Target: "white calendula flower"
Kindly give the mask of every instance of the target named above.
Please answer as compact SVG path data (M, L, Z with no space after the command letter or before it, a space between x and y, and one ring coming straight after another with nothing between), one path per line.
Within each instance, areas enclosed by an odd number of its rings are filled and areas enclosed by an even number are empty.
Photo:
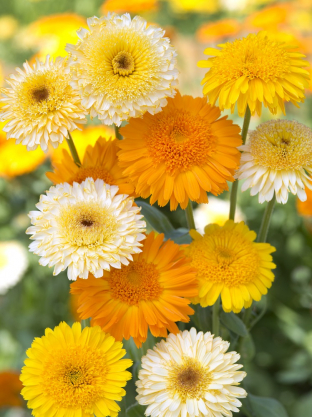
M244 191L250 188L250 195L258 195L259 202L270 201L273 197L275 192L277 202L285 204L288 199L288 192L298 196L301 201L305 201L307 197L305 187L312 189L312 130L306 126L295 121L281 120L272 120L258 126L256 130L250 132L248 144L239 147L243 152L241 158L241 162L240 167L236 174L236 178L240 180L245 179L242 189Z
M237 398L247 397L245 390L237 386L247 374L238 370L243 366L236 363L241 356L235 352L226 352L229 347L229 342L224 341L219 337L214 338L210 332L205 333L201 332L197 333L196 328L190 330L181 332L177 335L170 334L168 338L159 343L142 358L142 369L139 373L139 379L137 383L137 391L139 395L135 398L142 405L148 405L145 415L155 417L215 417L232 416L232 412L238 412L241 403Z
M15 138L17 144L21 143L26 146L29 151L34 150L39 146L46 152L50 143L55 149L70 132L78 128L77 124L86 123L86 113L81 104L81 97L70 85L70 77L65 58L58 58L54 61L47 56L45 63L38 61L31 67L27 62L23 64L24 70L17 68L17 74L11 74L7 81L10 87L1 89L2 93L0 101L4 104L1 108L0 115L0 121L7 122L3 129L7 134L7 139Z
M133 198L123 194L117 195L118 187L105 184L103 180L88 178L80 184L74 182L72 186L67 183L59 184L50 188L46 195L42 195L39 202L36 206L39 211L31 211L29 216L33 225L27 229L26 233L31 234L34 241L29 246L30 250L41 257L39 263L45 266L54 267L54 276L67 268L68 278L75 281L77 277L88 278L89 271L97 278L103 276L103 270L110 270L110 267L121 268L121 264L127 265L132 258L132 254L141 252L141 242L145 237L144 233L145 222L140 220L143 216L139 214L140 208L135 205Z
M83 106L89 110L91 117L98 116L103 123L109 125L113 123L119 126L123 120L127 120L131 117L139 117L147 111L152 114L159 112L167 103L166 97L174 97L177 84L178 71L176 67L176 52L170 44L169 38L164 38L165 31L153 25L147 25L146 21L137 15L132 20L129 14L121 15L110 14L101 18L94 17L88 19L89 30L81 29L77 32L80 39L76 45L67 44L66 49L69 53L69 62L72 72L72 86L81 93Z
M15 241L4 241L0 243L0 294L5 294L9 288L13 287L23 276L28 266L28 262L26 249L19 243Z

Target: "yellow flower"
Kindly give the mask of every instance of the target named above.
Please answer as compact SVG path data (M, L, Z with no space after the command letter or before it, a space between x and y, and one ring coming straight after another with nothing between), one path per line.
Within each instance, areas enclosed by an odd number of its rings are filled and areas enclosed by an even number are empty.
M125 370L132 365L131 359L120 359L126 354L121 342L116 342L113 337L105 333L98 327L87 327L82 330L80 323L74 323L72 327L63 322L53 329L47 328L43 337L35 339L27 352L27 357L20 378L24 386L22 394L32 412L35 417L57 416L62 417L66 416L77 417L103 417L107 416L116 417L120 408L116 402L121 400L126 393L123 388L131 377L131 373Z
M8 139L15 138L17 144L27 145L27 150L34 150L39 146L46 152L49 144L55 148L64 140L68 133L78 128L77 124L86 122L84 109L81 104L79 95L69 86L70 76L67 70L65 58L58 58L54 61L47 56L45 63L38 61L32 66L24 62L24 71L18 68L17 74L13 74L6 80L11 88L1 88L2 96L0 102L4 103L0 110L0 121L7 122L3 129L7 134Z
M262 104L269 109L275 115L280 108L285 115L285 101L289 101L298 107L297 103L305 101L304 90L309 84L309 73L303 69L308 64L302 59L304 55L289 50L291 45L271 39L265 31L257 34L251 34L244 38L220 45L221 49L207 48L204 53L213 57L205 61L199 61L198 66L205 68L210 68L202 82L204 84L203 93L208 96L210 103L214 105L219 98L218 104L221 110L228 109L233 113L237 102L238 114L244 116L248 104L252 115L256 113L261 116Z
M218 108L207 103L206 98L194 98L190 96L181 96L178 91L174 99L168 99L168 105L159 113L155 115L146 114L140 119L130 119L129 124L120 130L126 139L119 142L121 150L118 155L121 167L136 187L136 193L144 198L151 196L150 203L158 202L159 206L164 206L170 201L170 210L175 210L179 203L183 210L187 206L189 199L201 203L208 203L207 191L217 195L228 189L227 181L233 181L234 170L239 166L240 152L236 149L241 143L240 128L225 117L220 118L221 112Z
M10 15L2 15L0 18L0 25L1 29L0 36L0 40L6 40L12 38L16 32L18 27L18 22L15 17L14 17Z
M54 162L54 172L49 172L45 175L55 184L66 182L72 185L74 181L80 183L90 177L94 179L102 179L106 184L118 186L118 194L125 194L132 195L134 192L134 186L130 183L128 178L123 175L121 169L118 165L117 152L119 148L117 144L118 139L108 140L100 136L94 146L89 145L86 149L82 161L82 165L78 167L67 150L63 150L63 158L57 162Z
M0 372L0 411L2 407L23 407L23 400L20 394L22 388L22 384L19 378L19 373L14 371L6 371L4 372Z
M223 19L216 22L204 24L198 29L197 33L197 37L201 43L205 43L210 42L214 42L227 37L232 37L236 35L240 32L241 28L240 24L237 20L228 18L229 19Z
M287 22L289 18L293 8L290 3L283 3L270 6L266 7L261 10L254 13L249 16L246 22L246 24L248 27L260 29L271 30L277 29L278 26Z
M244 191L250 188L250 195L258 195L259 202L270 201L275 193L277 202L285 204L288 200L288 196L289 192L298 196L300 200L305 201L306 197L305 187L312 189L312 130L306 126L295 121L281 120L272 120L259 125L256 130L250 133L248 143L240 147L243 152L241 159L241 165L235 176L239 179L245 180L241 190Z
M83 106L89 110L91 117L97 116L107 125L114 123L119 126L123 120L127 120L131 117L139 117L148 111L153 114L158 112L167 104L166 97L173 97L175 93L174 88L177 84L176 53L168 38L164 38L164 31L152 25L147 25L146 21L137 15L132 21L129 14L122 15L108 14L108 16L100 18L93 17L88 19L89 30L82 29L77 33L81 40L75 45L66 45L70 57L69 61L72 71L72 86L81 93Z
M219 4L219 0L195 0L197 1L191 0L167 0L170 4L174 11L178 13L186 13L190 12L205 13L214 13L219 10L220 6Z
M159 3L158 0L133 0L129 1L125 0L105 0L100 9L102 14L105 14L109 12L122 13L126 12L133 13L138 13L148 11L157 11L159 7Z
M197 277L199 281L199 296L191 300L195 304L199 303L204 307L213 305L221 293L223 311L239 313L243 307L249 308L253 300L259 301L262 295L267 293L267 289L271 287L274 276L271 269L275 268L270 254L276 249L267 243L255 243L256 233L252 231L242 222L238 223L228 220L223 227L216 224L207 225L203 236L193 229L190 233L194 240L186 249L186 254L192 258L191 265L197 269Z

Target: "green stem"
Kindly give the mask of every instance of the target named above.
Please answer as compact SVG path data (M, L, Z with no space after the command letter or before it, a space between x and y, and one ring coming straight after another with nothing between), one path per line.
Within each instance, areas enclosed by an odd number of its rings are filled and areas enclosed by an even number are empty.
M259 242L266 242L269 227L271 218L273 211L276 199L275 192L273 196L273 197L267 204L264 215L263 216L259 232L257 240Z
M66 138L67 143L69 147L71 154L76 165L79 167L81 166L81 162L78 154L72 137L69 131L68 132L68 138Z
M249 323L252 315L253 305L253 304L248 308L246 309L244 314L243 321L247 328L248 330L249 326Z
M238 184L238 180L236 180L232 185L230 196L230 206L229 219L234 220L235 218L236 205L237 201ZM242 131L242 140L243 144L245 144L247 136L249 126L251 117L251 113L248 105L245 113Z
M118 140L122 140L123 138L119 130L121 128L116 125L114 125L115 133L115 135Z
M192 204L191 200L189 200L188 204L185 210L186 217L187 223L189 230L193 229L197 229L196 228L194 220Z
M212 313L212 332L216 338L220 333L220 322L219 318L220 302L220 295L213 306Z

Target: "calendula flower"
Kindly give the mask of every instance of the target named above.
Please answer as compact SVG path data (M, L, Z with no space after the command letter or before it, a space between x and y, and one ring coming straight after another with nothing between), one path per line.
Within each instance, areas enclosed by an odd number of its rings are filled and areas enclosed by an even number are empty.
M71 131L78 128L77 123L86 123L85 111L81 105L80 96L69 86L70 76L66 69L66 59L58 58L54 61L47 56L45 63L37 61L32 67L27 62L23 64L24 71L18 68L16 74L12 74L7 81L11 88L2 88L2 97L0 101L5 104L0 108L0 121L7 122L3 129L7 134L7 139L15 138L17 144L21 143L27 146L27 150L34 150L39 146L46 152L50 143L55 149Z
M8 371L0 372L0 411L2 407L23 407L23 400L20 394L22 388L22 384L19 378L19 373L14 371Z
M103 14L105 14L109 12L122 13L126 12L135 13L148 12L153 11L157 11L159 7L159 3L158 0L131 0L131 2L124 0L105 0L100 9Z
M253 13L247 18L246 22L246 26L252 28L272 30L277 29L282 24L287 24L291 14L294 12L294 8L292 4L284 2L286 3L274 4L273 6L269 6L262 9Z
M256 130L250 133L248 144L240 147L243 152L241 160L241 165L235 176L239 179L246 179L241 189L244 191L251 187L250 195L258 195L259 202L270 201L273 197L275 192L277 202L285 204L287 201L289 192L298 196L299 200L306 201L306 194L305 187L312 189L312 133L311 129L304 125L294 121L282 120L271 120L258 126Z
M117 152L119 148L117 145L118 140L114 139L106 140L105 138L99 137L95 145L93 146L89 145L85 151L81 166L79 167L76 165L68 151L63 150L63 158L58 162L54 162L54 172L49 172L45 175L55 184L66 182L72 185L74 181L80 183L90 176L95 180L98 179L102 179L106 184L118 186L118 194L126 194L131 195L134 191L134 187L122 173L121 169L118 165Z
M179 203L183 210L187 206L189 199L201 203L208 203L207 191L217 195L228 189L227 181L233 181L234 172L239 163L240 154L237 148L241 143L240 128L225 117L220 118L220 109L207 103L206 98L194 98L190 96L182 96L178 92L174 99L168 99L168 104L161 113L155 115L145 114L142 119L130 119L129 124L120 130L125 140L118 142L121 149L118 155L121 166L125 173L135 185L137 194L145 198L151 195L150 204L158 202L159 206L165 206L170 200L170 209L175 210Z
M192 12L197 13L210 13L208 14L214 13L218 11L220 7L219 0L208 0L210 1L202 0L195 0L197 1L189 0L167 0L170 4L170 5L176 13L188 13Z
M140 209L134 203L133 198L122 194L117 195L118 187L105 184L103 180L88 178L80 184L74 182L72 186L67 183L60 184L51 187L47 194L40 197L40 201L36 206L39 210L28 213L33 225L26 231L34 241L29 246L30 250L41 257L39 263L45 266L54 267L54 276L68 268L67 274L70 280L76 280L77 277L88 278L89 272L97 278L103 276L103 270L110 270L110 267L120 268L122 264L127 265L132 258L132 254L141 252L141 242L145 237L144 232L145 222L140 220L143 216L139 215Z
M276 267L270 254L275 251L274 247L267 243L255 243L256 233L252 231L242 222L238 223L228 220L222 227L216 224L206 225L204 236L193 229L190 233L194 240L186 249L186 254L192 258L191 265L196 268L199 282L199 296L191 300L195 304L199 303L204 307L213 305L221 294L223 311L239 313L242 309L250 307L253 300L259 301L271 286L275 275L270 271Z
M32 415L36 417L50 416L94 417L103 417L108 416L117 417L120 408L116 401L120 401L126 393L123 388L131 377L131 373L125 370L132 365L131 359L120 359L126 354L121 342L116 342L112 336L103 332L99 327L87 327L82 330L80 323L74 323L72 327L63 322L53 329L47 328L43 337L35 339L27 352L27 358L20 377L23 384L22 395L28 403L28 407L32 409Z
M177 335L170 334L168 338L159 343L142 358L142 368L139 372L139 379L136 384L138 395L136 399L141 405L148 405L144 415L154 417L202 417L206 416L215 417L232 416L232 412L239 412L238 407L242 405L238 398L244 398L247 394L245 390L237 386L247 374L239 370L243 366L236 363L241 356L235 352L227 352L230 344L219 337L213 337L210 332L202 333L193 328L189 331L185 330Z
M285 101L289 101L298 107L297 103L305 101L304 90L309 84L309 73L301 67L307 66L307 62L303 60L304 55L290 50L291 45L270 38L266 32L260 32L256 34L251 34L244 38L220 45L221 49L207 48L204 53L211 56L207 61L199 61L198 65L203 68L210 68L202 82L204 84L203 93L209 97L209 102L214 105L219 98L218 104L221 110L228 109L233 113L236 103L239 116L244 116L248 104L252 115L257 113L260 117L263 105L269 109L271 113L276 114L279 109L285 114Z
M101 18L94 17L88 19L89 30L81 29L78 33L80 40L76 45L67 45L66 49L69 53L72 72L72 86L81 93L83 106L90 111L91 118L97 116L105 124L110 125L114 123L119 126L123 120L127 120L131 117L139 117L147 111L152 114L159 112L167 104L166 97L173 97L175 93L174 88L177 84L176 53L168 38L163 37L165 31L152 25L147 26L146 21L137 15L132 21L129 13L119 16L115 14L110 14Z
M238 34L241 30L241 26L238 20L229 18L227 19L223 19L216 22L206 23L201 26L197 31L197 37L199 41L203 43L219 41L221 39L234 36Z
M17 284L23 276L28 266L27 251L19 242L15 241L2 241L0 244L0 294L5 294L9 289Z
M190 265L189 259L185 257L184 251L176 244L169 240L163 243L164 235L160 234L156 238L152 231L143 244L142 253L133 256L133 261L127 266L122 265L120 269L113 269L109 272L105 272L103 278L97 280L91 276L86 280L78 280L71 285L71 293L79 296L79 312L82 318L92 317L92 323L101 326L104 331L109 331L117 340L128 339L132 336L138 348L147 339L148 327L154 336L167 337L167 329L176 334L179 330L175 321L189 322L189 315L195 312L187 305L190 304L189 298L198 295L198 288L195 276L197 272Z

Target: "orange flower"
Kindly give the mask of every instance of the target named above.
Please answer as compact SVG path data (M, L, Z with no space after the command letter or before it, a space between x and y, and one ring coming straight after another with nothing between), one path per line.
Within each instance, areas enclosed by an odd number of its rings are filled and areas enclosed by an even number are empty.
M123 194L133 195L134 191L134 187L122 173L122 169L118 166L117 153L119 149L117 144L118 140L114 139L107 140L100 136L94 146L90 145L86 148L81 167L78 167L74 162L72 157L67 150L63 150L63 156L62 160L54 162L54 172L49 172L45 175L55 184L66 182L72 185L74 181L80 183L90 176L95 180L100 178L106 183L110 185L117 185L119 189L118 193Z
M12 371L6 371L0 373L0 407L23 407L23 402L22 398L20 394L21 389L23 388L22 383L19 379L19 373Z
M217 195L228 189L227 181L233 182L233 174L239 164L240 156L237 146L241 145L240 128L225 117L219 118L221 114L220 109L207 103L207 98L194 98L190 96L181 96L178 91L174 99L168 99L168 104L161 112L154 115L147 113L141 118L131 118L129 124L120 130L125 139L119 142L121 150L118 154L120 165L124 170L124 175L127 175L136 187L136 193L144 198L151 196L150 205L158 201L159 206L165 206L170 200L170 209L175 210L179 203L183 210L187 206L189 199L201 203L208 203L207 191Z
M281 24L286 23L291 13L292 7L288 2L279 4L267 7L250 15L248 19L246 20L246 24L248 28L252 28L268 30L272 30L277 28Z
M199 41L203 43L219 41L220 39L237 35L240 31L241 27L239 22L234 19L224 19L216 22L208 23L209 24L204 24L198 29L197 33L197 37Z
M100 9L101 13L105 14L109 12L122 13L128 12L129 13L138 13L146 11L157 11L159 7L158 0L133 0L129 1L123 0L105 0Z
M104 272L103 278L94 278L91 274L87 280L79 279L71 285L71 294L79 294L79 312L82 319L92 317L92 324L101 326L103 330L108 332L118 340L133 338L138 347L147 339L148 326L152 334L157 337L167 337L167 330L176 334L179 330L175 321L189 322L189 316L195 312L188 306L190 297L198 295L197 283L195 276L195 270L190 266L189 259L185 257L184 252L178 245L169 240L163 243L164 235L160 233L156 238L153 231L147 237L144 242L142 252L133 256L133 261L128 266L122 265L120 269L113 269L109 272Z
M302 216L312 216L312 190L307 187L306 186L305 190L307 197L306 201L303 202L298 199L297 200L297 209L298 213Z

